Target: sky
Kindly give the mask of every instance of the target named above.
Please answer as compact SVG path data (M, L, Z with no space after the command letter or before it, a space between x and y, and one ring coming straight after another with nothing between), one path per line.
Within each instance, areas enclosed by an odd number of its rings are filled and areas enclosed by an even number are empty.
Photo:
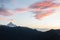
M42 28L55 29L60 29L60 1L58 0L0 0L0 24L6 25L10 22L11 22L19 26L23 26L31 28Z

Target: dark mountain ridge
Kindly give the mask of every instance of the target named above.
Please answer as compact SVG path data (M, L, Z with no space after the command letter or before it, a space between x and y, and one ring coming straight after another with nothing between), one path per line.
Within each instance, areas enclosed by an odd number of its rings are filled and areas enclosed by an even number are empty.
M60 40L60 29L58 30L51 29L51 30L44 32L38 31L35 29L33 29L25 27L18 26L16 27L11 27L4 25L0 25L0 40Z

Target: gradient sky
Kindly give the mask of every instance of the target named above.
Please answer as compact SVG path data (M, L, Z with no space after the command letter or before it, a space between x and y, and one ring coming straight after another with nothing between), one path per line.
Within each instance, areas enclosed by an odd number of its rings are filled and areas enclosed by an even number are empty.
M53 3L50 3L51 5L50 6L48 4L50 2L50 0L48 0L48 1L47 0L8 0L8 1L7 0L3 0L3 1L0 0L0 24L4 24L5 25L8 24L9 22L12 22L17 25L26 26L31 28L50 28L50 29L57 29L57 28L59 29L60 28L59 26L60 26L60 1L59 0L52 0ZM3 4L3 6L1 4ZM42 5L41 2L42 2ZM45 6L42 6L45 5ZM40 8L40 7L42 7ZM47 2L46 1L47 1ZM48 2L48 3L47 3ZM40 4L41 4L41 5ZM47 5L48 5L48 6ZM45 6L46 6L46 7ZM43 7L43 8L42 8ZM41 11L40 10L41 10Z

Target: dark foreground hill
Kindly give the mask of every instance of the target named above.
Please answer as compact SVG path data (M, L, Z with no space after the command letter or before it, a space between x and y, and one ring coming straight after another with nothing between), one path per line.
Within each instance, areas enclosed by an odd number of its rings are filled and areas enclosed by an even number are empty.
M0 40L60 40L60 30L50 30L46 32L43 32L35 30L29 28L23 27L17 26L19 27L10 27L2 25L0 27Z

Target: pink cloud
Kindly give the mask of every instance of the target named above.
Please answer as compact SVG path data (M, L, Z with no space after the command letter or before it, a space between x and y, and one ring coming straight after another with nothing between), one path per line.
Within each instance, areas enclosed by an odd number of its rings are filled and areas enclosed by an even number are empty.
M52 15L53 11L54 13L55 8L60 6L60 4L56 4L51 1L42 1L44 2L39 2L35 3L28 7L31 9L33 9L32 12L33 12L37 15L33 16L37 19L40 19L50 15Z
M39 8L43 9L49 7L50 7L55 4L49 1L44 1L42 2L38 2L33 4L28 8L33 8L34 9Z
M52 14L53 10L47 10L47 12L41 14L37 14L34 16L36 19L40 19L44 17L48 16Z
M29 10L26 8L17 8L13 11L18 12L23 12Z
M13 10L16 12L23 12L31 10L31 11L37 15L33 16L37 19L40 19L50 15L52 15L56 8L60 7L60 4L57 4L53 2L54 0L53 1L47 0L46 0L42 2L38 2L33 4L26 8L17 8Z
M0 8L0 15L5 16L9 16L13 15L12 11L4 8Z

